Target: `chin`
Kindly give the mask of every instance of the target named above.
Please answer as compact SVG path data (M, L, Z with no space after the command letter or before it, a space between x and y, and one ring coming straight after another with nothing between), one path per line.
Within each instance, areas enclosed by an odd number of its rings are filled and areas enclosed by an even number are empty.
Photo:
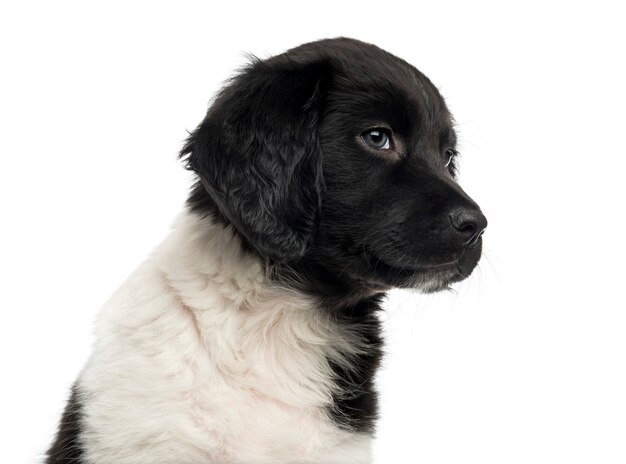
M450 290L452 285L468 278L477 266L481 256L481 242L476 246L467 250L456 259L442 260L438 263L418 268L409 268L405 266L391 266L379 260L375 269L390 288L412 289L427 294Z

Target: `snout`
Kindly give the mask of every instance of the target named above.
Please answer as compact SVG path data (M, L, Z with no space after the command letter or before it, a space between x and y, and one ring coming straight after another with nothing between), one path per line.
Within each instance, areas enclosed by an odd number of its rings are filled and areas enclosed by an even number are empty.
M454 234L461 242L464 247L469 249L475 247L486 228L488 224L487 220L480 210L474 209L459 208L451 212L449 216L451 226L455 232Z

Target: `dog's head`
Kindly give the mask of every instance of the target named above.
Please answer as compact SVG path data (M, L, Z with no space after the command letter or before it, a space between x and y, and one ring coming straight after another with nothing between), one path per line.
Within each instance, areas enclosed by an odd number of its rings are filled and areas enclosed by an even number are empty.
M333 39L306 44L269 59L254 61L220 92L200 126L192 133L182 153L200 180L189 202L198 213L215 210L240 233L245 242L269 263L291 274L331 285L376 290L392 287L413 287L428 291L437 291L470 275L480 258L483 232L488 223L478 207L456 182L456 140L451 115L435 86L414 67L377 47L351 39Z

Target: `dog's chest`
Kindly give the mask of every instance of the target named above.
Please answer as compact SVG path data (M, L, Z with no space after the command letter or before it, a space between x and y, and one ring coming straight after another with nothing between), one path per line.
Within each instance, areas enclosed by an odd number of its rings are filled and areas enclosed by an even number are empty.
M368 437L339 429L328 416L328 408L337 392L330 363L348 363L360 344L302 296L284 289L268 288L263 282L261 271L254 262L235 270L232 266L242 261L232 258L216 262L195 254L188 238L172 260L167 247L147 263L121 288L104 309L98 327L98 340L94 354L78 383L84 399L84 441L88 462L141 462L162 463L233 462L334 462L367 462ZM204 263L200 270L194 263Z

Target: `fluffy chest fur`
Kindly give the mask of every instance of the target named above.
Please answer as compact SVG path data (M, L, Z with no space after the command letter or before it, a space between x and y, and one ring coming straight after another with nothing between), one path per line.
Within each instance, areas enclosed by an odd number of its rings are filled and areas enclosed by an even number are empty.
M348 327L329 312L320 311L309 298L293 290L271 285L258 258L243 252L230 227L186 213L179 218L171 235L106 304L98 321L95 352L76 385L82 411L80 440L86 462L144 463L255 462L369 462L369 435L338 426L331 413L333 402L344 394L345 383L338 380L337 372L349 373L360 355L368 351L367 340L357 326Z

